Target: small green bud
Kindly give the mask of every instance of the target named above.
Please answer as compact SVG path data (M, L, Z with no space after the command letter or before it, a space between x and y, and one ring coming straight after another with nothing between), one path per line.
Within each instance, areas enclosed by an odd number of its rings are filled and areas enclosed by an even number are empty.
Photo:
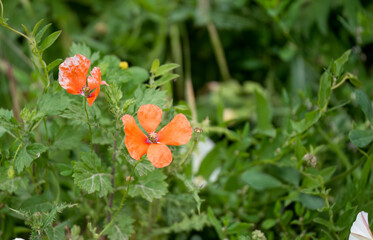
M7 174L8 172L8 177L11 179L13 179L15 174L15 171L13 165L11 167L10 165L10 169L9 167Z

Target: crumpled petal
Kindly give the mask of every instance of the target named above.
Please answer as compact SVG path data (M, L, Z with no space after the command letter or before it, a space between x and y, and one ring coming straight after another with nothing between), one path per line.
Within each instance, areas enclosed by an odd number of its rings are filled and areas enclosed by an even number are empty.
M161 143L155 143L157 144L152 143L149 148L147 152L147 156L149 160L153 165L154 167L161 168L168 166L172 161L172 154L170 150L165 144Z
M62 88L66 89L68 93L73 94L79 94L82 88L86 83L87 76L90 64L90 60L82 55L78 54L73 57L67 58L59 67L59 76L58 81Z
M361 212L359 212L356 219L351 228L350 233L349 240L373 240L373 236L371 231L369 227L368 218L368 213L367 213L363 211Z
M87 100L90 106L91 106L96 99L100 91L100 85L102 84L101 77L101 71L98 67L94 67L90 73L92 75L88 77L88 85L91 91L94 90L91 94L90 97L87 97ZM104 83L107 85L105 81Z
M136 160L140 160L143 155L146 154L150 145L147 141L147 137L146 136L141 130L136 123L136 122L133 116L127 114L122 117L123 125L124 125L125 139L125 144L130 155L130 156Z
M139 109L137 113L137 116L140 124L144 129L147 133L155 132L156 129L159 125L161 121L162 117L162 110L158 106L151 104L147 104L149 105L142 105Z
M180 113L173 118L170 123L169 123L163 128L158 132L158 141L167 145L172 145L176 146L188 143L192 135L193 131L193 130L190 124L185 115Z

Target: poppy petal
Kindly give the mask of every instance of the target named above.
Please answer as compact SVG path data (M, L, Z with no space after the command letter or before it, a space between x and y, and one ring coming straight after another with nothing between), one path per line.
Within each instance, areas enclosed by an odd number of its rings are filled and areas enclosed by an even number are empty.
M99 68L98 67L94 67L90 73L92 75L88 77L88 85L91 91L94 90L88 98L87 96L87 100L90 106L91 106L96 99L100 91L101 79L101 72Z
M136 122L133 116L127 114L122 117L123 125L124 125L125 139L125 144L131 157L135 159L136 160L140 160L143 155L146 154L150 145L147 142L147 138L146 136L141 130L136 123Z
M90 60L82 55L78 54L73 57L67 58L59 67L59 76L58 81L62 88L66 89L68 93L73 94L80 94L83 86L86 85L86 80L90 64Z
M101 81L101 85L105 85L108 86L110 85L105 82L105 81Z
M157 143L155 144L150 144L150 146L147 152L147 156L150 162L152 163L154 167L161 168L168 166L172 161L172 154L170 150L165 144L161 143Z
M193 131L193 130L188 120L185 115L180 113L173 118L170 123L169 123L163 128L158 132L158 141L167 145L172 145L176 146L188 143L192 135Z
M140 124L144 129L147 133L155 132L156 129L159 125L161 121L162 117L162 110L158 106L151 104L147 104L149 105L142 105L139 109L137 113L137 116Z

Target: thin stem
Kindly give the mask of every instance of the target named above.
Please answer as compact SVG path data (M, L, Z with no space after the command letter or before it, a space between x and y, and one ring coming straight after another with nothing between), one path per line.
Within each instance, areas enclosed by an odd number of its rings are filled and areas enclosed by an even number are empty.
M14 163L17 155L20 149L23 145L23 143L20 143L20 144L17 149L12 161L12 165L14 166Z
M43 118L45 131L46 133L46 138L47 144L49 147L49 141L48 130L47 126L46 117Z
M207 27L213 48L219 67L220 72L224 81L227 81L231 79L224 51L218 32L214 23L210 22L207 25Z
M116 219L120 212L123 207L126 198L127 198L129 191L131 180L135 170L137 166L142 160L138 160L140 161L137 161L131 173L128 181L126 190L123 193L122 199L120 204L119 208L110 222L96 237L96 239L99 239L100 236L103 235L104 232L109 229Z
M89 115L87 109L87 102L85 98L84 101L84 106L86 114L88 127L89 127L90 139L91 147L91 151L93 154L93 149L92 136L91 123L90 125Z
M114 135L113 151L112 162L111 182L111 184L113 189L114 189L115 179L115 165L117 154L117 143L118 131L116 131ZM114 196L114 192L110 194L109 202L108 205L109 209L107 215L107 221L110 222L111 220L111 216L110 209L111 211Z

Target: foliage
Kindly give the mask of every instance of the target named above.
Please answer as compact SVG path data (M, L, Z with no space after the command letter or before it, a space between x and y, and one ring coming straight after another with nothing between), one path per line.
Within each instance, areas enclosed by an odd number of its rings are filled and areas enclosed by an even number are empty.
M163 0L93 1L21 1L1 1L0 42L0 238L53 239L168 239L346 239L357 213L363 211L373 214L372 166L373 142L372 72L373 4L368 1L245 0L233 1L220 0L170 1ZM160 106L164 114L159 129L179 113L185 114L196 131L187 145L171 148L174 160L170 166L157 170L145 156L139 162L131 158L125 146L122 117L125 113L135 116L137 111L144 103ZM85 108L84 96L67 94L58 83L58 68L64 58L82 54L101 70L102 77L110 86L102 86L100 95L91 107Z

